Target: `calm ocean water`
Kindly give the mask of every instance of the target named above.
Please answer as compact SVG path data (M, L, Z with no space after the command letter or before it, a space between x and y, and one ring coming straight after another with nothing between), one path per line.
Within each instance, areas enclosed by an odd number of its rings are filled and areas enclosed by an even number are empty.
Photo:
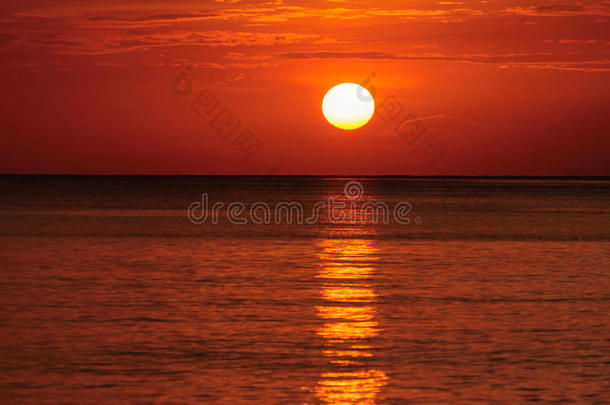
M439 403L609 403L610 383L610 179L375 178L264 177L23 177L5 176L0 178L0 393L4 404L205 403L368 404ZM354 223L348 219L333 223L324 211L314 224L231 224L221 209L218 222L191 223L186 208L207 193L210 202L268 203L299 202L307 209L331 197L347 203L343 185L357 179L365 191L359 202L411 203L410 223ZM351 215L349 205L341 211Z

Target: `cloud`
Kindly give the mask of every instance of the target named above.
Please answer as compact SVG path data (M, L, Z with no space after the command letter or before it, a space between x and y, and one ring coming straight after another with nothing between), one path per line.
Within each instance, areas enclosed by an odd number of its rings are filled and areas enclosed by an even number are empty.
M537 13L542 13L558 11L579 12L583 12L585 8L582 4L550 4L546 5L542 5L533 7Z
M554 61L530 63L508 63L503 65L499 65L500 68L516 68L539 69L543 69L580 72L593 73L610 72L610 61L605 61L601 60L599 61L588 61L572 62Z
M382 52L341 52L321 51L319 52L289 52L280 54L279 57L293 59L324 59L328 58L339 59L403 59L401 56Z
M602 1L600 2L592 2L586 5L583 3L553 3L535 6L529 6L525 7L521 6L514 7L510 7L504 10L505 13L527 16L561 17L582 16L610 16L610 3Z
M316 34L300 34L288 32L272 33L238 32L218 30L216 31L176 31L160 32L148 31L100 33L86 37L76 36L69 32L51 35L43 33L36 34L22 40L21 46L40 47L49 47L57 54L72 54L91 55L129 52L140 49L148 49L156 47L196 46L219 47L258 46L274 46L307 42L308 44L321 38Z
M317 18L324 20L330 19L345 20L370 19L380 17L385 17L399 19L413 19L417 18L432 19L481 15L481 11L477 9L459 8L454 9L450 8L446 9L384 9L375 7L363 8L347 8L343 7L333 8L317 8L297 6L279 6L271 8L252 8L228 9L223 11L223 15L227 18L234 18L238 16L253 22L285 22L294 19Z
M493 55L485 54L444 55L440 54L395 54L379 52L294 52L280 54L278 57L294 59L363 59L429 61L483 64L495 65L500 68L524 68L547 69L588 72L610 72L610 60L606 59L596 60L590 60L591 55L587 53L565 55L571 60L558 60L558 55L553 53L536 53L502 54Z
M198 12L196 13L172 14L163 14L143 16L136 16L128 17L124 16L104 15L89 16L86 20L95 22L100 21L170 21L174 22L188 20L193 20L205 18L217 17L222 14L215 12L205 12L207 13Z
M384 3L363 1L351 2L314 1L288 5L279 0L245 0L208 3L205 9L198 9L189 4L178 2L170 6L122 4L99 6L94 4L76 7L35 8L24 5L22 10L7 14L0 24L0 50L9 54L39 58L39 54L61 56L126 54L131 52L165 48L189 47L189 59L197 62L191 51L200 56L199 62L221 69L224 64L208 58L226 58L228 52L240 51L242 55L256 55L257 62L271 63L268 59L365 59L487 64L505 67L524 67L590 71L605 69L605 65L570 65L570 63L604 62L609 59L608 51L601 49L608 39L592 36L585 20L579 25L552 27L533 19L538 24L527 31L533 33L531 43L524 39L517 48L509 37L495 34L498 17L519 25L523 19L513 16L580 16L594 21L609 12L610 2L597 1L579 2L553 1L538 5L518 0L506 0L500 3L471 6L471 2L444 1L424 3L410 3L412 8L404 8L404 2L390 0ZM459 22L459 39L453 29L438 27L443 22ZM479 41L488 39L481 32L496 35L482 47ZM550 52L540 52L541 38L548 38L542 46ZM565 39L565 34L586 39ZM477 18L471 24L463 23L469 18ZM439 53L425 52L425 46ZM452 47L461 38L458 50ZM516 48L522 53L509 53ZM245 52L239 47L251 47Z

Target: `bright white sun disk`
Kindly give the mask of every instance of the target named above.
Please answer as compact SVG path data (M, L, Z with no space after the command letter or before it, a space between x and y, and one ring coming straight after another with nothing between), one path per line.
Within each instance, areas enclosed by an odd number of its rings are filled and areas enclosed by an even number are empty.
M326 94L322 103L322 108L325 118L334 126L342 129L349 130L358 128L366 124L371 118L374 112L374 100L370 93L363 87L357 84L351 83L342 83L331 88Z

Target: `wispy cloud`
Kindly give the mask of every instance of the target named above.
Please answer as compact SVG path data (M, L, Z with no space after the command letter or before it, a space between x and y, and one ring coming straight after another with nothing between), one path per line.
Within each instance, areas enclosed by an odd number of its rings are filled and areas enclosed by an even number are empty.
M33 33L19 41L19 46L40 47L51 47L56 54L79 54L86 55L124 53L140 49L148 49L156 47L194 46L217 47L260 46L273 46L300 43L304 42L313 43L321 38L317 34L300 34L288 32L268 33L219 31L203 31L197 32L189 31L149 32L100 32L83 37L75 36L68 32L51 34L45 33Z
M36 8L26 6L8 13L0 20L0 51L21 56L30 54L35 59L40 52L61 56L123 55L139 51L158 50L157 54L180 47L189 48L192 62L222 70L225 62L234 67L272 66L270 59L360 59L485 64L507 67L579 70L584 72L605 71L610 52L602 48L609 43L603 33L586 39L587 32L581 30L579 39L574 24L568 27L545 24L552 17L577 17L584 19L580 26L585 26L610 14L610 1L568 2L546 2L537 6L526 0L505 0L495 3L462 1L412 2L406 9L403 1L373 2L363 1L351 2L314 0L306 2L285 4L282 0L231 0L206 3L205 7L184 3L169 5L124 5L117 3L102 7L98 4L73 7ZM518 43L499 37L489 38L484 35L497 29L494 21L523 21L523 16L532 16L540 28L532 28L532 39L524 38ZM254 56L256 60L227 62L229 53L239 51L241 47L250 47L248 51L241 54ZM452 27L458 27L461 36L460 49L454 49L455 37ZM412 53L427 48L438 52ZM565 39L567 31L575 39ZM469 19L476 19L476 23L464 23ZM439 28L447 23L456 25Z
M454 55L432 54L396 54L376 52L293 52L280 54L279 57L294 59L310 59L314 58L325 59L363 59L428 61L481 64L490 64L502 68L527 68L565 70L587 72L605 72L610 71L610 59L591 60L591 55L587 53L572 53L564 56L567 60L558 60L558 55L554 53L548 53L488 54L468 54Z
M584 15L591 16L610 16L610 2L601 1L585 2L565 2L547 3L542 5L528 6L522 6L510 7L504 10L506 13L530 16L563 17L580 16Z

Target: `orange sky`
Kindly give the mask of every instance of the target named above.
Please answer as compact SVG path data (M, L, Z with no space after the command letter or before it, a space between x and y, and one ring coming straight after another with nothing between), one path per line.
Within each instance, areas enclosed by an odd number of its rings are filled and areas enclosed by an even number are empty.
M0 11L0 80L2 84L0 173L316 174L497 175L610 175L610 1L531 1L519 0L479 1L254 1L250 0L147 2L105 0L73 1L5 0ZM341 82L362 82L374 71L375 104L379 105L390 96L403 107L396 120L384 121L377 113L364 128L344 132L327 124L321 112L322 97L329 88ZM215 132L210 122L226 108L239 122L239 127L226 141ZM398 135L395 126L410 113L425 130L411 145ZM209 116L201 117L189 104L204 89L219 102ZM260 142L260 148L246 160L238 136L245 129ZM446 151L434 161L423 144L432 139ZM184 70L192 85L175 90L172 81Z

